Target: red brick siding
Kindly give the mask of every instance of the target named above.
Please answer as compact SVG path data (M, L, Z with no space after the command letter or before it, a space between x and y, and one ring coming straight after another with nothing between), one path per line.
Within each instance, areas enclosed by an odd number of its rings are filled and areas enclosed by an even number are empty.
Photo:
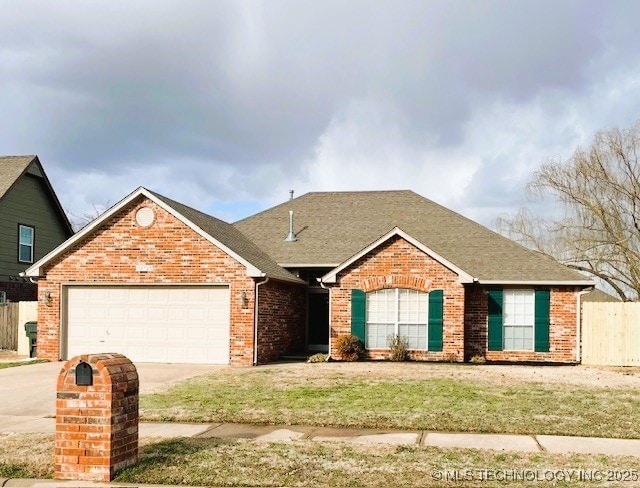
M279 356L303 351L305 346L305 320L306 286L272 281L263 284L259 286L258 341L258 363L262 364L276 360Z
M38 356L52 360L58 360L61 353L59 349L61 317L61 285L74 282L92 284L229 284L231 300L230 364L252 365L253 341L254 280L246 275L246 267L200 236L183 223L148 199L142 197L138 201L112 216L89 236L49 264L44 271L46 278L38 282L40 294L51 292L51 304L39 306L38 321ZM135 213L141 206L148 206L155 211L155 222L149 227L139 227L135 221ZM136 262L153 265L153 272L141 273L136 271ZM248 301L244 307L240 298L243 291Z
M76 357L66 363L58 376L57 387L54 474L55 479L111 481L117 471L136 464L138 455L139 395L139 382L136 369L129 359L119 354L101 354ZM93 386L76 386L75 369L81 360L88 363L93 369Z
M487 290L490 288L476 285L467 287L465 306L465 358L468 360L477 355L492 361L505 361L560 362L569 363L576 362L576 301L578 288L572 287L556 287L550 289L550 351L545 353L521 351L487 351Z
M351 289L360 289L366 292L387 288L408 288L426 292L438 289L444 290L444 315L443 352L411 351L411 358L419 360L441 360L463 361L464 353L464 287L459 282L456 274L402 238L395 236L338 274L338 283L331 288L331 349L335 350L336 339L342 335L350 333L351 321ZM366 355L372 359L384 359L388 357L388 350L369 350Z

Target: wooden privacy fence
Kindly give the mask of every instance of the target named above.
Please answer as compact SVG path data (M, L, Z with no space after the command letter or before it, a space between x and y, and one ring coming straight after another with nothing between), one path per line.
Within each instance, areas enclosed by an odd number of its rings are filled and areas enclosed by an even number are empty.
M640 302L585 302L582 306L582 363L591 365L640 366Z
M0 307L0 349L17 350L18 344L18 332L17 327L19 307L18 308L19 303L10 303Z
M37 320L37 302L15 302L0 307L0 349L5 349L19 351L23 354L28 353L28 340L25 333L24 326L24 322Z

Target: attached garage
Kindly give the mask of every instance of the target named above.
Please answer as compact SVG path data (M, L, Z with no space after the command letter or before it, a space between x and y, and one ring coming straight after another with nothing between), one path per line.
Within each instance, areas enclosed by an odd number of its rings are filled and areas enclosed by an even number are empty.
M230 295L228 286L144 286L140 285L92 286L65 286L64 291L66 313L62 339L65 359L81 354L105 352L117 352L125 355L135 362L155 362L221 364L229 364Z
M79 355L107 352L121 353L135 362L152 362L249 365L267 362L294 351L303 343L305 282L281 267L232 225L140 187L29 268L24 275L38 280L38 357L54 360L69 359Z

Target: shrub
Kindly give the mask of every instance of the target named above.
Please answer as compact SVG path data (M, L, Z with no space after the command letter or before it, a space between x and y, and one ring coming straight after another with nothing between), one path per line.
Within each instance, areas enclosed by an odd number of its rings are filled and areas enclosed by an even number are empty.
M486 363L486 359L484 356L480 355L474 355L470 360L471 363L474 364L484 364Z
M389 345L390 351L389 356L389 360L398 362L407 361L409 357L408 349L409 345L408 339L403 336L399 334L394 334L389 337Z
M328 354L320 353L316 353L311 356L307 359L307 363L315 363L326 362L328 359Z
M336 351L343 361L357 361L364 353L364 348L360 340L355 335L349 334L338 337L336 344Z

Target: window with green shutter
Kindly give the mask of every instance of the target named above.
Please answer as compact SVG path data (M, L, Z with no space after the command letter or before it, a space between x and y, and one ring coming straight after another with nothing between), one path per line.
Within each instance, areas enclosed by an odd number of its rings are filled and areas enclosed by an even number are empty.
M514 289L505 290L490 290L488 294L488 350L493 351L507 350L512 351L528 351L549 352L550 294L548 290Z
M488 351L499 351L503 349L503 321L502 317L503 297L503 292L501 289L489 290L488 295Z
M442 351L443 323L443 293L441 289L427 293L409 289L393 288L379 290L365 294L359 290L352 290L352 333L360 338L364 342L366 349L388 349L390 339L397 334L408 340L408 349ZM364 321L361 321L363 307L364 309Z
M443 319L444 303L443 290L432 290L429 294L428 328L428 350L433 351L443 351Z
M351 334L357 337L364 345L365 339L366 306L366 295L364 291L356 289L351 290Z
M536 352L549 352L550 348L550 339L549 335L550 323L550 290L546 289L547 290L535 290L535 346L534 348Z

